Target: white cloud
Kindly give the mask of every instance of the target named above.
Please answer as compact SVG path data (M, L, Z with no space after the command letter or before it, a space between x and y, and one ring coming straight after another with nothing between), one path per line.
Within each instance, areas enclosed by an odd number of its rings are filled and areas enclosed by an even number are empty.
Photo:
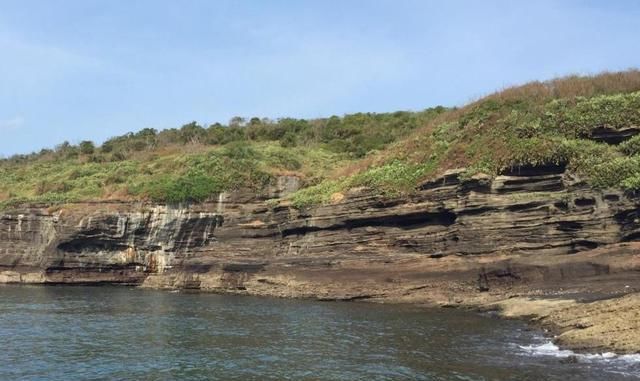
M25 121L23 117L19 116L15 116L15 117L7 119L0 120L0 132L3 132L15 130L19 129L24 125Z

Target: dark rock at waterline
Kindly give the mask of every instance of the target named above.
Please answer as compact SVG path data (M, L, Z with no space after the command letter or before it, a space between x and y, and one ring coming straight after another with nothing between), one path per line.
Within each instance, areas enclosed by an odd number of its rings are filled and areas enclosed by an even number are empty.
M560 359L559 362L563 364L575 364L579 363L579 359L578 357L574 355L573 355L568 356L568 357Z
M640 279L640 264L635 254L640 250L640 198L619 191L591 189L560 165L512 168L493 179L483 175L464 180L456 170L423 184L411 197L382 198L372 189L357 189L335 198L341 202L297 211L285 202L275 204L264 201L272 194L283 195L295 187L289 179L268 194L258 195L246 192L223 194L214 202L179 207L117 201L71 204L50 210L44 206L22 207L0 213L0 283L122 283L150 287L292 297L310 297L322 300L359 300L457 305L477 305L512 296L618 295L635 291Z
M386 267L392 269L401 261L468 257L466 268L450 277L475 283L478 291L537 281L557 282L616 273L620 270L605 262L586 260L564 264L553 262L525 266L517 262L523 256L537 257L576 254L635 240L640 234L638 200L620 192L594 190L581 185L561 166L513 168L493 180L463 181L459 178L460 171L452 171L424 185L414 196L390 200L375 196L373 190L350 193L339 203L321 206L302 212L282 204L275 207L266 205L262 196L240 193L230 194L216 202L180 207L113 202L109 203L74 204L52 211L41 208L24 208L6 212L0 218L0 264L5 282L75 282L80 273L83 281L143 282L150 276L164 286L179 288L184 284L194 285L193 276L212 273L227 280L233 290L259 272L275 268L317 270L318 262L341 263L355 260L373 263L387 260ZM480 265L482 258L504 254L499 264ZM337 266L323 267L327 273ZM213 287L226 288L223 281Z

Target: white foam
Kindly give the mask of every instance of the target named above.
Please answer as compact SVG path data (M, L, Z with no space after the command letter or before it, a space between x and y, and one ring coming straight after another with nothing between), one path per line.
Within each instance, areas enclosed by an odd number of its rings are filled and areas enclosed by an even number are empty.
M584 360L589 361L600 361L626 363L640 363L640 354L627 354L621 355L611 352L607 352L595 354L583 353L577 353L570 350L561 349L550 341L539 345L518 346L528 354L539 356L551 356L559 358L567 358L571 356L575 357L580 361Z

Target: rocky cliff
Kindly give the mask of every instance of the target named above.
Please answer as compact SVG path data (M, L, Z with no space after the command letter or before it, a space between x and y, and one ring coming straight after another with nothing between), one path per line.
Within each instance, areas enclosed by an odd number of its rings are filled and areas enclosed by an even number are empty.
M100 282L138 284L158 287L214 289L261 293L287 293L329 297L369 297L413 283L429 282L438 277L454 277L482 292L507 284L511 287L534 281L581 280L591 276L612 276L621 272L635 273L633 255L624 256L626 244L640 238L640 223L637 199L617 191L597 191L584 186L560 166L519 168L494 179L479 176L462 181L459 171L451 171L439 179L423 184L414 196L402 198L381 198L364 189L354 190L340 202L307 210L296 210L283 203L275 205L241 194L222 194L216 202L182 207L115 202L73 204L57 209L34 206L5 212L0 220L0 262L3 282L87 283ZM622 255L626 260L609 261L614 255ZM360 286L374 292L359 292Z
M616 296L640 289L640 257L636 254L640 235L638 198L618 191L592 190L560 166L518 168L495 178L479 176L464 180L460 171L452 171L431 182L424 183L412 197L382 198L365 189L354 189L339 202L306 210L264 201L269 196L280 196L295 189L290 179L282 182L280 191L261 198L240 193L221 194L215 202L181 207L121 202L81 203L55 208L34 205L4 212L0 219L0 283L114 283L140 285L145 287L195 289L250 294L349 300L365 299L399 302L486 305L507 298L558 295L582 299Z

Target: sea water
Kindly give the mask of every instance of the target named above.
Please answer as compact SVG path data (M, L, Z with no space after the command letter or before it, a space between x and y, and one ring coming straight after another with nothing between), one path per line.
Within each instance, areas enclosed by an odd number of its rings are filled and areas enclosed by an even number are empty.
M539 332L518 321L500 319L467 311L444 309L427 309L408 306L339 302L327 302L155 291L124 287L0 286L0 380L537 380L630 380L640 378L640 360L637 355L618 356L612 353L579 355L558 348Z

